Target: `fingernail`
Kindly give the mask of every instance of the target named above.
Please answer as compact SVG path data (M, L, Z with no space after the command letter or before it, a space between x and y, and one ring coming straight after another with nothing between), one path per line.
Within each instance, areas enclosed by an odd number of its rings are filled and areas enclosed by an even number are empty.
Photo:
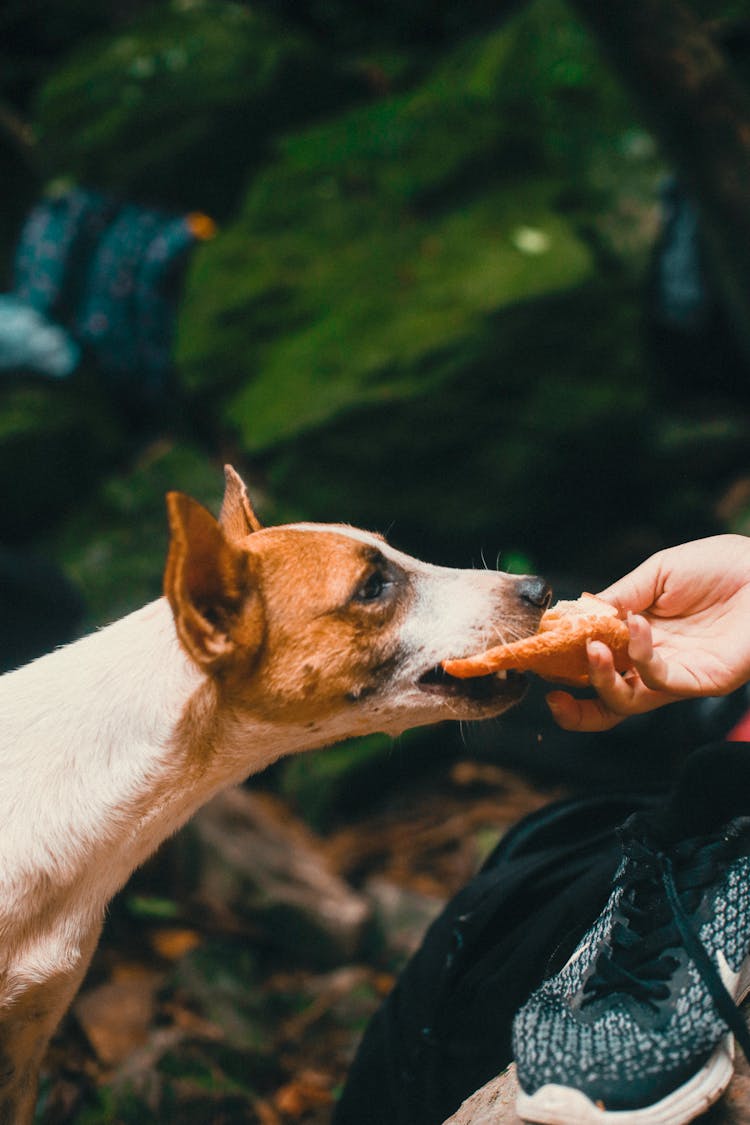
M559 696L551 694L548 694L545 698L547 706L555 717L561 713L562 709Z

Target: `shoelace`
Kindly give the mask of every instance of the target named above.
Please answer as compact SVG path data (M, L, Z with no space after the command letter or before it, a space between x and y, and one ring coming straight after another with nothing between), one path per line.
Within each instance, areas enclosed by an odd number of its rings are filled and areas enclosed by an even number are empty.
M625 839L625 853L631 862L620 902L620 910L629 924L615 923L610 938L610 947L597 958L592 975L584 987L584 1005L616 992L627 993L656 1008L656 1001L669 996L668 980L679 963L669 952L681 943L693 962L707 988L716 1010L750 1061L750 1032L687 914L698 906L702 893L729 864L733 842L723 836L712 841L688 842L674 849L675 862L668 853L642 839Z

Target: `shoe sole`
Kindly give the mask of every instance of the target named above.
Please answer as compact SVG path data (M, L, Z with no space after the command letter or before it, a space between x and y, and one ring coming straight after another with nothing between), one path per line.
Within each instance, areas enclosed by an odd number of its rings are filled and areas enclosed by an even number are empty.
M733 1076L735 1046L733 1034L729 1033L721 1041L703 1067L681 1086L656 1103L639 1109L609 1111L600 1103L592 1102L582 1091L556 1084L547 1084L530 1095L519 1089L516 1105L516 1113L522 1120L539 1125L686 1125L711 1107L725 1092ZM735 991L735 1001L739 1006L750 992L750 957L745 963Z
M608 1111L601 1105L593 1102L579 1090L554 1084L545 1085L530 1096L520 1090L515 1111L522 1120L540 1125L684 1125L703 1113L721 1097L730 1083L734 1070L733 1060L734 1044L732 1036L727 1036L717 1048L706 1064L682 1086L651 1106L632 1110Z

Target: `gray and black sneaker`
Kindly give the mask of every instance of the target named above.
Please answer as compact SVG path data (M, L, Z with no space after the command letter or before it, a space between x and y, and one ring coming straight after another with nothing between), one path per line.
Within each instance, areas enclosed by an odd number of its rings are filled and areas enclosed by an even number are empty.
M520 1089L517 1111L523 1120L551 1125L683 1125L720 1098L732 1076L735 1038L750 1059L750 1035L736 1006L750 990L750 817L736 818L715 832L667 844L651 822L638 813L621 830L624 854L608 904L560 973L543 983L514 1019L513 1042Z

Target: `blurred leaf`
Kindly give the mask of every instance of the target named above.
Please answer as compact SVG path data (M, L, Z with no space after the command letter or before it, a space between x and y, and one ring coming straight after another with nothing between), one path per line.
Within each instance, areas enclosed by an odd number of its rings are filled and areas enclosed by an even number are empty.
M269 137L295 122L313 118L352 94L353 83L322 50L253 7L227 0L175 1L150 7L121 30L84 43L46 82L38 95L37 114L41 151L48 175L71 175L88 185L134 198L192 210L200 208L220 217L228 212L249 169L259 162Z
M181 911L180 905L171 900L162 898L133 895L127 897L126 904L129 911L136 917L144 919L172 919L180 917Z

